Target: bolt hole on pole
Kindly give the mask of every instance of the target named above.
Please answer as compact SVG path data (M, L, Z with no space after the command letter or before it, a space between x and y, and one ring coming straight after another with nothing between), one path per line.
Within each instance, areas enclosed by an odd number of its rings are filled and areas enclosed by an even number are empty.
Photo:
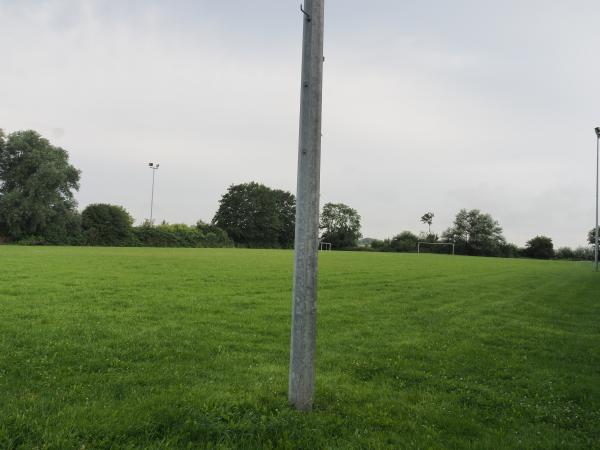
M297 181L294 274L288 398L290 405L301 411L310 411L313 407L315 387L316 320L317 306L317 270L319 239L319 220L322 100L324 9L324 0L306 0L302 8L303 29L299 145Z

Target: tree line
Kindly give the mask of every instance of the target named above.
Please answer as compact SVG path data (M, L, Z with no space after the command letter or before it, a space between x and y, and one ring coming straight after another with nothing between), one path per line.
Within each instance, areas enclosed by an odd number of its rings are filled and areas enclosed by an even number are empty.
M289 192L271 188L255 182L231 185L219 202L219 207L211 223L224 230L233 240L237 246L267 248L292 248L294 244L296 203L294 195ZM342 203L328 203L323 206L320 218L321 240L330 243L337 249L347 249L355 247L360 235L360 217L355 210Z
M563 247L555 250L552 238L545 236L536 236L527 241L525 247L521 248L514 244L507 242L503 234L503 230L498 221L489 214L483 213L477 209L467 210L462 208L456 215L452 225L439 236L430 232L434 214L429 212L421 216L421 222L428 225L428 232L417 235L410 231L404 231L390 239L380 240L369 240L367 248L375 251L394 252L416 252L418 248L418 243L443 244L441 243L454 244L455 253L464 255L514 258L521 257L544 259L592 260L594 253L591 247L581 247L574 249ZM449 253L449 247L432 247L426 250L435 253ZM588 243L593 244L594 229L588 233Z
M0 129L0 242L32 244L119 246L208 247L292 248L294 244L295 220L295 196L289 192L254 182L231 185L221 198L218 209L210 224L199 220L195 225L162 223L155 225L147 221L136 227L129 213L120 205L92 204L79 213L74 196L80 185L81 172L70 164L67 151L54 145L33 130L21 131L5 135ZM428 232L418 235L406 230L386 240L369 239L361 241L361 218L356 210L342 203L327 203L323 207L320 219L321 241L330 243L335 250L354 249L391 252L416 252L418 242L439 243L453 243L457 254L480 256L586 259L594 257L591 248L561 248L555 251L552 240L545 236L534 236L523 249L507 242L499 223L490 216L476 209L459 211L452 225L439 236L431 232L434 216L432 212L425 213L420 221L428 226ZM444 247L431 247L433 252L448 252ZM589 243L593 242L594 229L588 235Z
M0 243L72 245L188 247L228 247L232 246L262 248L292 248L294 243L295 221L295 198L293 194L254 182L232 185L221 198L218 209L210 225L200 220L195 225L162 223L157 226L147 221L134 227L134 219L122 206L101 203L89 205L79 213L74 196L80 185L81 172L70 164L67 151L54 145L33 130L15 132L6 136L0 129ZM360 235L360 218L355 210L345 205L330 203L324 206L321 218L323 238L333 243L334 248L348 248L354 246Z

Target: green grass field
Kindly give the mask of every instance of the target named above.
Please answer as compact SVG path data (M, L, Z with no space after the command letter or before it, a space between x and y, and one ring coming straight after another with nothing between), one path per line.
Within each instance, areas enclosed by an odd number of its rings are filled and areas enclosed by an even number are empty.
M320 255L318 363L316 409L310 414L296 413L286 403L293 254L289 251L214 249L123 249L24 247L1 246L0 251L0 448L74 449L109 448L526 448L600 448L600 277L592 272L590 264L404 254L327 252Z

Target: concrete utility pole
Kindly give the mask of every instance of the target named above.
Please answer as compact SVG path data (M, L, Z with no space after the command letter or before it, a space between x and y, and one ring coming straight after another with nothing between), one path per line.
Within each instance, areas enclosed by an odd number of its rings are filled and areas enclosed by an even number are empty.
M304 16L301 91L300 126L296 207L295 255L290 362L288 399L290 404L303 411L312 410L315 382L316 323L317 275L319 220L322 95L323 61L324 0L305 0L305 5L301 9Z

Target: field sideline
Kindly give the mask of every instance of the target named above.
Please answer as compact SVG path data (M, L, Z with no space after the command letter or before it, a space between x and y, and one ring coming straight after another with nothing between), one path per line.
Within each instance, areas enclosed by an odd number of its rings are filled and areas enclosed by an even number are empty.
M384 253L325 252L320 255L318 365L316 410L310 414L297 413L286 405L293 253L287 250L66 248L0 246L0 448L307 448L600 448L600 278L587 263Z

